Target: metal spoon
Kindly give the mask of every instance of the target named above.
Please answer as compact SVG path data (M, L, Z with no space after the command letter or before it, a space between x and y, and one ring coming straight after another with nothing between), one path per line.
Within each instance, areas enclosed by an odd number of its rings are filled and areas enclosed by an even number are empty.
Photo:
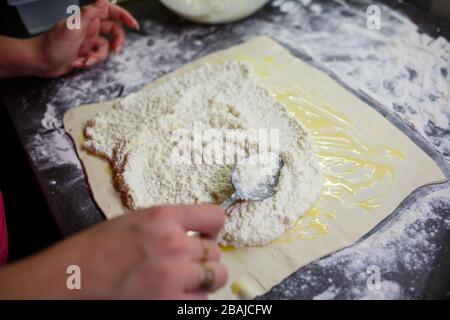
M234 191L220 206L225 209L229 208L232 205L238 200L251 201L261 201L266 199L272 196L276 193L276 188L278 184L279 180L280 171L283 166L283 162L277 154L271 169L271 176L262 177L261 181L256 184L255 188L248 190L244 189L241 181L240 181L237 173L239 168L242 164L240 163L236 164L233 169L231 175L231 181ZM243 161L250 161L252 157L258 155L253 155L244 159Z

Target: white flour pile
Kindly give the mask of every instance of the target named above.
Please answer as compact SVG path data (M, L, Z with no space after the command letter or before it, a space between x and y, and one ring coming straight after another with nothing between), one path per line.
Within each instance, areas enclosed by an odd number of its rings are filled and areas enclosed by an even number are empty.
M88 123L85 132L87 139L85 148L109 159L113 167L115 181L128 207L137 209L164 204L207 203L220 203L233 192L230 180L232 164L207 164L203 152L203 163L177 163L171 152L185 142L177 136L179 132L195 133L194 127L200 122L204 129L218 129L225 134L225 130L279 130L279 152L284 165L280 173L278 192L272 197L260 202L241 202L232 207L227 214L227 221L219 239L222 244L237 246L256 246L268 244L279 236L295 222L297 218L311 206L318 196L322 187L322 179L315 153L308 134L296 119L281 104L274 101L269 92L257 85L255 77L249 65L241 62L229 61L222 64L206 64L159 85L151 91L132 94L125 98L111 111L99 114ZM219 141L212 138L208 141L203 140L202 149L193 148L192 159L208 148L213 148ZM253 146L244 143L237 147L249 152Z
M276 186L278 181L278 175L280 167L280 160L278 154L271 152L267 153L260 153L252 155L237 164L234 174L235 182L234 187L240 192L244 199L250 199L254 196L269 195L273 192L273 186Z
M267 0L249 0L245 1L237 0L224 0L220 1L212 0L162 0L162 2L169 8L183 16L188 18L191 20L203 23L222 23L240 19L254 12L269 1Z

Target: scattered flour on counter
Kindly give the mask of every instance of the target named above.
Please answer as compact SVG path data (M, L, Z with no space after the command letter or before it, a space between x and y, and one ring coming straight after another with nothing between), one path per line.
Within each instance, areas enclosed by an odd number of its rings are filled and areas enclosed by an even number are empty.
M339 291L340 290L333 285L323 292L318 295L313 297L313 300L331 300L335 298Z
M322 12L322 6L318 4L315 4L310 7L310 8L312 12L316 15L320 15Z
M55 107L55 106L48 102L47 106L46 111L41 121L41 124L44 129L49 130L54 130L60 128L60 125L57 119L57 113Z
M417 33L417 26L410 24L406 24L399 29L399 34L390 39L380 34L374 34L349 24L341 27L347 33L371 38L378 44L358 49L353 46L352 60L356 63L348 63L344 60L340 61L325 61L327 67L349 84L353 89L358 89L402 117L405 122L425 138L436 145L448 159L450 155L450 140L432 136L441 129L450 127L450 77L446 75L450 69L450 44L443 38L432 39L429 35ZM333 40L335 54L342 55L349 50L337 40ZM313 57L317 52L316 47L305 48ZM371 58L373 63L366 63Z
M44 135L35 135L31 141L27 143L31 149L30 155L34 162L38 164L40 169L45 170L56 166L69 164L75 166L81 170L81 166L75 151L74 150L70 138L66 135L62 129L61 129L48 132ZM77 178L81 178L79 174Z
M63 165L67 164L76 166L77 168L81 170L81 165L72 146L72 142L65 132L59 119L58 118L57 110L54 105L48 102L46 111L41 121L41 126L43 130L43 134L36 134L28 143L28 145L31 150L30 155L34 162L38 165L40 169L48 169L59 165Z
M173 159L172 151L181 139L174 140L174 133L185 130L191 134L196 123L200 122L205 129L216 129L223 133L222 140L226 135L226 130L256 130L260 129L279 130L279 152L284 165L280 173L277 191L271 198L257 202L238 202L227 213L227 220L219 238L221 243L237 247L265 245L278 237L295 222L297 218L309 208L317 198L322 187L322 178L314 148L306 131L281 103L275 102L268 91L256 85L256 78L250 66L244 62L230 61L222 64L205 64L159 85L151 91L144 91L126 96L112 111L101 113L88 122L85 131L86 139L84 147L109 159L115 172L115 180L127 206L136 209L165 204L202 203L222 203L233 191L230 179L232 164L208 164L202 151L194 146L193 155L199 153L203 160L201 164L178 164ZM203 150L213 147L219 142L215 140L203 140ZM244 141L235 148L244 148L246 153L250 152Z
M370 288L366 287L364 291L361 292L358 288L352 289L352 293L361 300L391 300L400 299L402 295L402 289L398 283L391 281L380 281L380 288Z

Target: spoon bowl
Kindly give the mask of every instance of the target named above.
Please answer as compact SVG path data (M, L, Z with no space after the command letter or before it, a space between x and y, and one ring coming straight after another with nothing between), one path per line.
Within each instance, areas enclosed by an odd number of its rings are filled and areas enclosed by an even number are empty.
M225 200L221 205L221 207L226 209L239 200L250 201L261 201L271 197L276 193L280 175L280 171L284 164L278 154L272 153L265 154L255 154L248 157L234 166L231 175L231 182L235 192Z

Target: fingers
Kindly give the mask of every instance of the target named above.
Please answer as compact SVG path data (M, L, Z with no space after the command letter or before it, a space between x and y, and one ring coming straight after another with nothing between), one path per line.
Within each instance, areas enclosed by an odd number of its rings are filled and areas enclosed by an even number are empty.
M94 4L95 7L100 8L105 8L109 2L109 0L97 0Z
M222 264L218 262L208 262L205 264L197 263L193 263L189 264L185 267L184 274L185 278L184 282L186 291L188 293L198 293L211 292L216 290L220 288L226 284L228 276L226 267ZM207 288L204 288L205 281L208 281L211 280ZM211 276L207 275L207 272L211 272Z
M94 39L93 38L93 42L89 51L84 53L85 56L79 57L72 62L72 66L76 68L83 68L90 67L94 65L107 59L109 52L109 43L104 37L98 37Z
M106 39L102 37L98 37L96 40L95 45L95 51L91 51L87 56L86 66L91 66L99 62L104 61L108 57L109 49L109 43Z
M81 23L82 29L88 32L91 26L91 23L96 19L100 18L103 12L106 10L108 1L106 0L98 0L94 5L90 5L82 7L81 14ZM84 26L88 26L88 28L84 28Z
M128 11L121 7L111 3L107 0L98 0L94 4L82 7L81 18L81 22L82 26L90 26L86 30L88 35L92 34L89 29L92 28L91 24L95 19L99 18L102 20L114 20L119 23L122 23L128 27L135 29L139 29L139 24L137 21Z
M101 14L102 19L108 19L117 20L117 21L122 23L128 27L134 29L139 30L139 24L129 12L123 8L114 4L110 4L105 11Z
M175 207L174 214L176 215L185 231L196 231L213 239L215 239L223 226L225 218L224 210L218 206L206 204L201 205L192 205Z
M206 293L202 293L196 292L194 293L188 293L183 296L183 299L186 300L207 300L207 295Z
M135 269L136 275L132 275L132 280L127 280L132 289L136 284L151 297L161 297L181 299L207 299L207 292L212 292L226 284L228 278L226 267L219 262L220 256L220 251L218 246L212 238L216 236L224 222L224 211L218 207L211 205L187 205L183 206L164 206L149 208L120 219L128 221L127 228L130 234L129 241L136 241L136 248L144 253L139 268ZM197 231L205 236L187 236L187 230Z
M102 20L100 26L100 32L103 34L110 34L112 38L111 43L111 47L114 52L116 52L120 51L121 47L122 47L125 40L125 33L121 25L116 22L112 20Z
M87 30L86 37L87 38L93 38L99 35L100 27L101 20L97 17L98 18L93 19L89 25Z
M190 258L194 261L199 261L197 262L206 261L219 261L220 257L220 251L217 243L211 240L205 238L195 237L189 237L186 241L186 245L190 254Z
M78 56L85 56L91 51L95 49L95 46L97 41L98 35L96 35L85 39L80 48L78 54Z
M84 65L86 61L86 58L84 57L78 57L80 58L76 58L72 63L72 66L75 68L82 68Z
M131 28L139 29L139 24L128 11L116 5L110 4L108 0L97 0L94 4L82 7L81 22L82 27L80 32L71 32L70 34L73 39L73 46L77 47L78 57L69 64L70 67L79 68L90 67L106 59L109 52L109 44L114 52L119 52L124 44L125 38L125 33L121 25L121 23ZM99 37L100 33L107 35L111 35L111 44L105 38ZM71 39L65 38L66 42ZM65 31L67 28L60 28Z

